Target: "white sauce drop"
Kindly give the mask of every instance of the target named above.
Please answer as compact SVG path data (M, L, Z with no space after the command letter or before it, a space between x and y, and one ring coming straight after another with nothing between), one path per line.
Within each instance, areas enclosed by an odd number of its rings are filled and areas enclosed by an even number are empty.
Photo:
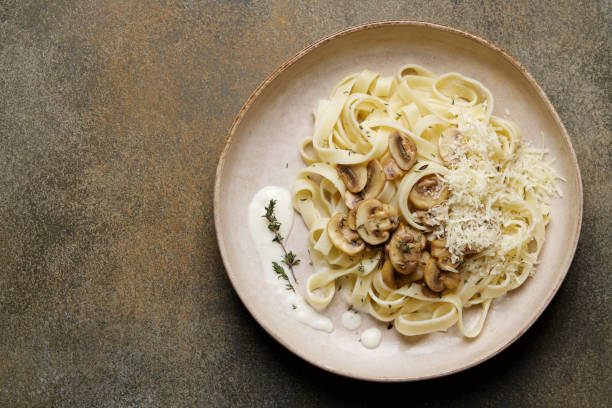
M348 330L353 330L358 329L361 323L361 318L359 314L355 311L351 310L349 311L345 311L342 316L342 319L341 317L343 327L347 329Z
M250 233L260 257L266 282L273 286L282 303L287 309L287 313L302 323L320 331L333 332L333 324L330 319L318 313L308 305L304 297L297 292L299 288L295 288L296 292L286 289L287 281L278 278L272 267L272 261L280 262L284 255L281 246L277 243L272 241L274 235L269 231L267 221L263 216L270 200L276 200L274 213L281 226L279 232L286 240L290 233L293 222L294 212L289 191L283 188L274 186L266 186L257 192L249 205L248 212L248 224ZM289 276L291 271L285 266L286 271Z
M379 346L382 338L382 334L380 330L376 328L371 328L364 331L361 335L361 342L366 348L373 349Z

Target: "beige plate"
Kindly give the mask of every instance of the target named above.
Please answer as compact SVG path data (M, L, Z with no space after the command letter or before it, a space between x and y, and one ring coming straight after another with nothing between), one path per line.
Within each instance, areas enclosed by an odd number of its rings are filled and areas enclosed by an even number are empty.
M552 105L536 82L516 60L498 47L476 36L451 28L421 22L394 21L361 25L335 34L302 51L271 74L250 97L233 124L217 169L214 203L215 222L219 247L231 282L250 313L276 339L295 354L326 370L350 377L379 381L401 381L423 379L450 374L478 364L503 350L528 329L549 303L561 284L574 254L580 230L582 211L582 188L578 165L569 137ZM334 321L335 331L329 334L314 330L289 317L262 278L261 265L247 227L247 207L254 194L267 184L290 188L298 172L304 165L298 153L300 141L312 133L313 123L312 112L319 99L327 98L335 85L346 75L367 68L390 76L405 63L420 64L438 74L453 70L483 82L493 93L495 100L495 114L516 121L526 138L539 146L543 141L556 161L555 167L567 181L562 186L564 198L555 200L552 207L552 221L547 230L547 240L536 275L514 292L494 302L483 331L475 340L464 339L455 327L444 333L405 338L365 315L360 330L348 331L341 326L340 317L346 307L337 298L324 313ZM306 261L306 228L297 215L288 246ZM358 331L378 325L383 331L383 341L376 350L365 349L359 342ZM302 283L313 270L305 261L295 271Z

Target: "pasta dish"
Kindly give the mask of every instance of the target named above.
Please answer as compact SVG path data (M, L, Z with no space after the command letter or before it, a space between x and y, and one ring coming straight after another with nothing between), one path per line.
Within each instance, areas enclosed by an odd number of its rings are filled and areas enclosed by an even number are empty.
M475 337L480 333L493 300L520 286L534 273L545 238L545 228L550 219L550 201L561 193L556 184L559 177L545 158L546 150L533 148L523 141L518 127L510 121L493 115L494 101L490 91L480 82L457 73L437 75L418 65L406 65L394 76L384 76L368 70L346 77L334 89L329 100L320 101L314 112L314 132L299 148L306 166L299 174L292 188L292 202L309 231L309 253L315 270L306 283L306 300L317 310L325 309L338 292L351 305L382 321L391 323L399 333L409 336L445 330L456 324L465 337ZM479 307L478 317L470 327L464 323L464 308Z

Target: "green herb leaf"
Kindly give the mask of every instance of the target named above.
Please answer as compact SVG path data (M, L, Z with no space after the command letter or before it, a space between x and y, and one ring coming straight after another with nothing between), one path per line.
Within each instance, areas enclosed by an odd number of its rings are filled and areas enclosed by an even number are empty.
M283 258L282 262L289 266L299 265L297 264L301 263L299 259L296 259L296 254L294 254L291 250L290 252L286 254Z

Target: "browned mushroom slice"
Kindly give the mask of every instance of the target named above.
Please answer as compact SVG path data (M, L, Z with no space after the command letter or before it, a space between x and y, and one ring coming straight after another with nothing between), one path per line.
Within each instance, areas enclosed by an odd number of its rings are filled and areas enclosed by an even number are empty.
M433 240L431 243L431 255L437 258L437 264L439 268L448 271L455 272L457 267L459 266L459 262L455 263L451 261L452 257L450 251L445 247L446 243L446 240Z
M356 209L354 208L350 209L347 213L346 223L349 228L355 231L356 231L357 227L356 220Z
M364 241L372 245L378 245L388 240L391 231L397 228L399 224L399 215L397 209L390 205L383 203L376 199L371 198L363 201L358 205L356 215L357 232Z
M427 263L424 270L424 280L427 286L431 291L436 292L441 292L445 289L445 285L441 279L441 272L436 265L435 259L432 256Z
M427 263L431 257L429 252L425 251L421 251L421 256L419 262L415 271L411 276L412 279L416 281L421 280L423 279L424 275L424 270Z
M461 278L461 277L459 273L451 272L442 272L440 278L442 282L447 289L454 289L459 285Z
M415 279L413 279L413 275L409 275L397 274L395 276L398 289L399 288L403 287L403 286L411 284Z
M357 206L363 199L360 194L356 194L349 192L351 191L346 191L344 196L344 200L346 205L349 209L353 209L357 207Z
M402 224L395 232L386 247L389 258L395 270L399 273L405 275L411 274L417 270L418 264L421 258L421 250L425 247L426 241L425 237L419 232L407 226Z
M411 169L416 160L417 148L411 137L396 130L389 138L389 150L393 158L397 164L402 170L407 171Z
M438 258L440 257L444 257L448 251L445 247L446 245L446 240L444 239L436 239L431 241L430 245L431 251L431 255Z
M335 166L340 177L343 181L348 190L353 193L357 193L363 190L367 182L367 168L363 165L341 165L339 164Z
M409 195L409 200L412 205L418 209L423 210L427 210L447 200L450 194L447 184L441 181L435 174L431 174L420 179L413 187Z
M421 287L422 294L427 297L434 298L440 298L440 293L437 293L432 291L428 288L426 284L422 284Z
M393 289L397 289L397 284L393 267L390 261L386 259L381 269L382 280L389 288Z
M397 164L389 152L387 152L380 158L386 180L393 180L401 176L405 173L401 169Z
M432 227L438 225L442 223L448 219L448 207L443 205L434 207L426 211L424 210L419 210L415 211L416 217L420 220L421 224L427 226Z
M457 128L449 128L443 131L438 140L438 150L441 157L445 162L451 162L456 159L464 152L464 140L462 135Z
M350 229L347 223L347 218L345 214L338 213L330 219L327 225L327 232L331 242L338 249L348 255L355 255L361 252L365 249L365 244L356 232Z
M363 191L363 199L375 198L381 193L385 185L385 174L382 166L378 160L373 160L368 163L367 168L367 183Z

